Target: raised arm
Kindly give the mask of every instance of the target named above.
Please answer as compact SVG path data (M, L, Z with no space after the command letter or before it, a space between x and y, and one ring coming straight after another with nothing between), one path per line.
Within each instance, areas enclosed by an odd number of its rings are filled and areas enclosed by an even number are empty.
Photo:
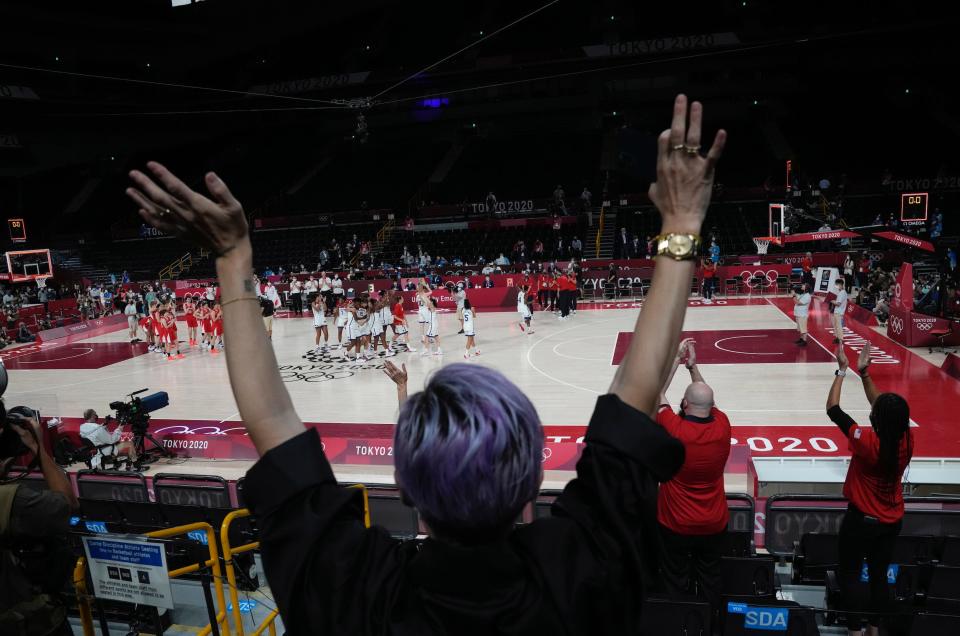
M143 219L164 233L179 235L208 249L216 255L216 265L221 291L224 328L229 344L225 351L231 385L241 418L257 450L261 455L305 430L281 379L274 353L263 327L256 288L252 279L252 250L244 211L222 180L213 173L208 173L204 180L213 200L192 190L159 163L151 162L146 165L151 176L136 170L129 173L137 188L127 188L127 193L138 205Z
M398 402L401 407L407 398L407 384L408 376L405 364L404 362L399 369L392 361L385 361L384 373L397 385Z
M827 411L839 405L843 381L848 367L848 361L844 352L842 343L837 346L836 358L838 365L838 369L828 394L826 405Z
M695 259L677 261L667 256L657 256L651 288L637 321L632 340L610 388L622 401L652 416L657 412L657 399L670 371L686 310L689 287L695 267ZM678 95L675 101L671 128L658 137L657 181L650 186L649 195L662 216L661 233L699 234L711 196L715 165L721 154L726 140L726 131L719 130L706 158L699 153L702 122L702 105L694 101L689 109L689 130L687 126L688 104L685 95Z
M690 374L692 382L705 382L696 363L695 343L692 338L687 340L687 358L685 365Z
M871 343L866 342L858 357L858 370L863 384L863 388L867 399L871 406L873 405L879 394L879 393L869 373Z

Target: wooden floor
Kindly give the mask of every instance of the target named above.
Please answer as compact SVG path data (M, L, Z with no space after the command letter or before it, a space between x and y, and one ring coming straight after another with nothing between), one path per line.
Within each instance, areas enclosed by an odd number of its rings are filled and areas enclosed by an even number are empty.
M846 456L846 442L824 414L824 404L835 366L825 313L818 307L811 318L812 341L804 351L795 346L789 299L752 299L708 306L692 301L684 326L685 334L697 339L703 377L714 388L717 405L730 416L736 443L748 445L754 456ZM224 358L192 348L182 360L167 362L162 356L129 346L124 330L68 344L46 344L19 355L3 352L11 380L5 399L8 408L19 403L39 408L45 415L79 417L86 407L107 415L109 403L142 388L170 393L170 405L153 416L182 422L201 421L227 425L240 419L229 387ZM493 366L517 384L531 397L550 436L567 426L575 438L588 423L596 398L608 389L616 369L614 362L625 347L640 309L635 306L622 309L582 310L565 322L548 313L535 314L533 335L521 333L514 312L482 313L477 318L477 340L482 354L468 363ZM397 409L394 386L382 371L383 359L358 364L342 360L337 351L315 356L312 321L306 317L275 320L273 342L278 364L301 418L312 423L389 424L395 421ZM933 457L960 457L960 438L948 424L952 413L960 412L960 384L939 371L936 366L871 330L864 328L845 334L845 339L868 336L887 358L874 374L882 390L898 390L910 399L913 419L929 442L918 444L918 453ZM441 316L442 357L403 352L390 359L407 364L411 392L419 389L430 374L445 364L463 361L464 336L457 336L457 318L450 312ZM869 407L857 378L848 378L842 405L852 416L865 422ZM676 406L689 379L682 368L667 395ZM938 405L936 409L925 407L928 397Z

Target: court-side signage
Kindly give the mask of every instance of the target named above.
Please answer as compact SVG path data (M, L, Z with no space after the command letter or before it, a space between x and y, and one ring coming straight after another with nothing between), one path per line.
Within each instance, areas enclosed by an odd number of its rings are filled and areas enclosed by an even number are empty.
M787 631L789 618L789 609L785 607L761 607L748 605L744 603L728 602L727 613L744 615L744 628L752 630L777 631Z
M170 609L174 608L165 553L163 545L149 542L116 538L106 536L90 537L82 537L96 598L141 604Z
M739 40L735 34L731 32L714 33L674 36L607 44L590 45L582 47L585 54L589 57L605 57L638 56L714 48L739 44Z

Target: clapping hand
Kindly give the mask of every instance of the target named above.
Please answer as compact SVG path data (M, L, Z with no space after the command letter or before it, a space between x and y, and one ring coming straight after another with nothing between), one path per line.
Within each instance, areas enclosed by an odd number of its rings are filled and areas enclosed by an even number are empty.
M843 343L837 345L836 357L840 371L845 371L848 367L848 360L846 356L843 347Z
M700 155L703 106L695 101L689 106L689 126L687 125L688 105L686 96L682 94L675 98L671 128L662 132L658 138L657 181L650 185L649 195L662 217L662 232L690 233L699 234L712 193L715 166L722 153L726 140L726 131L719 130L706 156Z
M223 181L213 172L207 173L203 180L213 199L193 191L172 173L159 163L149 162L146 167L153 177L135 169L128 174L137 186L126 189L127 195L137 203L141 217L148 223L162 232L176 235L210 250L217 256L222 256L249 241L248 225L241 205L233 196Z
M858 357L858 370L861 374L865 373L869 366L871 360L870 357L871 343L866 342Z

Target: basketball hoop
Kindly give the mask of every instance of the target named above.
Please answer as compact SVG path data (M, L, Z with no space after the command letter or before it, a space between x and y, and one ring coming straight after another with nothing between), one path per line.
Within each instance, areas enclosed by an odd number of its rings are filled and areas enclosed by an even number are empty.
M757 255L767 255L769 246L772 242L776 242L776 238L772 237L755 237L752 239L757 249Z

